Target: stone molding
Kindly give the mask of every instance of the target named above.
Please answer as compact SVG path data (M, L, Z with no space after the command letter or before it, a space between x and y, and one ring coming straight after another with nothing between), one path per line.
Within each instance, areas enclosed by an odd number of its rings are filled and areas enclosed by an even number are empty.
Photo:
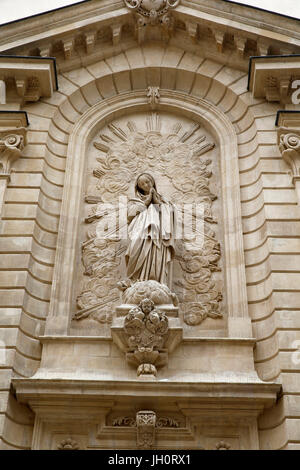
M60 435L58 444L75 445L69 442L70 437L82 448L86 448L79 437L88 432L87 422L95 435L87 448L104 449L113 441L120 448L150 448L154 445L159 448L169 448L170 442L176 442L176 448L199 449L199 439L197 435L203 433L203 427L213 438L210 448L215 448L217 444L223 441L227 443L226 426L234 427L238 433L244 428L246 433L251 435L244 448L258 449L257 418L265 408L271 407L275 401L281 385L272 383L253 382L248 378L247 383L224 382L220 377L215 377L216 381L203 383L170 381L157 383L143 382L142 387L140 383L133 381L71 380L12 379L19 401L29 404L36 416L32 449L49 449L49 439L52 433ZM141 411L136 415L137 421L135 426L133 417L130 425L108 425L106 417L113 409L128 409L128 399L134 397L133 407ZM170 408L186 418L180 426L172 426L165 422L166 426L158 426L159 416L166 416ZM146 414L141 405L145 399L153 405ZM157 397L159 396L159 408ZM147 420L143 419L147 414Z
M279 110L277 113L275 125L279 127L289 128L292 132L292 129L296 128L300 129L300 110Z

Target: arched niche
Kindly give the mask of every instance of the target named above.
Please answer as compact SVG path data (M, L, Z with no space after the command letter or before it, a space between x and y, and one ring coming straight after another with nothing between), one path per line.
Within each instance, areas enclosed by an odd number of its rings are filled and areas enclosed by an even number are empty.
M74 275L78 258L78 241L86 163L87 148L96 131L115 117L134 112L150 112L151 110L146 91L136 91L121 94L98 103L86 111L73 127L68 146L66 173L60 222L50 307L45 333L47 335L68 335L72 313L72 304L74 297ZM237 138L235 130L228 117L215 106L205 100L188 95L182 92L161 89L157 110L177 113L199 123L210 132L218 144L220 159L220 182L222 197L222 209L224 245L223 249L224 265L224 274L228 321L228 336L233 337L251 337L251 324L248 315L241 217Z

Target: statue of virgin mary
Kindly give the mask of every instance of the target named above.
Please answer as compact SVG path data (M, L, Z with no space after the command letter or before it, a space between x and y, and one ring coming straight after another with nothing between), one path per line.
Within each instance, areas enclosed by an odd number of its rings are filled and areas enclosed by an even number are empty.
M136 198L130 200L128 207L128 236L129 240L125 257L128 278L134 281L139 280L154 280L171 288L172 276L172 261L175 252L176 224L176 213L172 204L168 202L158 193L154 178L149 173L142 173L137 178L135 185L135 192Z

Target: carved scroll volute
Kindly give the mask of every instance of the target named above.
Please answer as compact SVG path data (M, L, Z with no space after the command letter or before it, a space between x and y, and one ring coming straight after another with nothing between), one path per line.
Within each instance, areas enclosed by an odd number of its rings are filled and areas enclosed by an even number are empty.
M26 129L22 128L10 130L0 131L0 177L9 179L12 165L21 155L23 149L25 145Z
M291 168L293 179L293 184L298 179L300 179L300 130L295 130L284 128L280 128L278 132L278 140L279 148L282 154L282 157Z
M139 411L136 415L137 437L137 447L141 449L151 449L155 442L156 413L152 411Z

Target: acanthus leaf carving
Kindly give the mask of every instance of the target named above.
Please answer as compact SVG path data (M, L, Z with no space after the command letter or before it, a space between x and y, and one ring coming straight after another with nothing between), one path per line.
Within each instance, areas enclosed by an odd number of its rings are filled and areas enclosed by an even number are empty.
M136 427L136 419L132 417L125 416L121 416L114 419L112 423L112 426L119 427Z
M163 347L164 337L168 331L168 319L165 314L155 307L153 302L149 299L145 298L138 306L131 309L125 318L124 326L124 330L127 336L128 345L130 349L136 349L143 352L145 350L152 351L155 349L159 349Z
M132 308L125 317L124 326L124 332L126 336L128 347L130 352L127 353L127 360L131 363L138 365L137 376L156 376L157 371L155 365L157 361L162 362L161 357L165 355L163 348L166 336L169 329L169 324L168 319L164 312L157 308L150 299L145 298L138 306Z
M180 425L179 421L173 418L169 417L158 417L157 421L156 422L156 427L161 428L178 428Z
M176 419L172 417L164 416L157 416L156 422L155 425L156 428L179 428L180 426L180 422ZM130 416L120 416L112 420L112 426L117 427L136 427L137 425L136 416L135 418Z

